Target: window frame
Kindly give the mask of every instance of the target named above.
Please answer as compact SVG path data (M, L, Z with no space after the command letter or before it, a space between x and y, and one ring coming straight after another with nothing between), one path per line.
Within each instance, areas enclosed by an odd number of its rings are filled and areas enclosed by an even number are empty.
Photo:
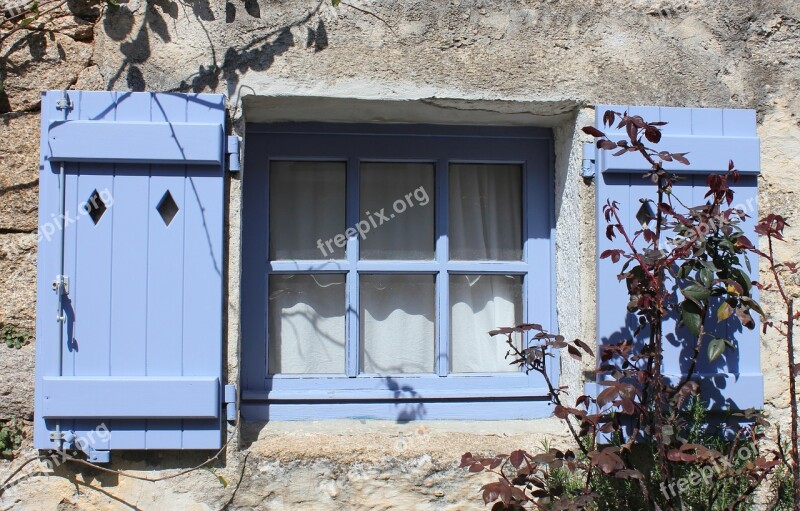
M359 221L359 166L361 161L433 163L435 190L428 194L435 206L435 259L431 261L396 261L358 260L357 238L348 238L346 260L269 261L268 233L266 251L262 251L264 286L267 290L270 273L346 273L346 345L345 374L268 374L268 303L263 304L263 326L245 330L264 333L259 347L259 335L243 335L243 400L296 403L374 400L394 402L401 400L481 400L547 397L548 392L543 377L537 373L449 373L449 275L454 274L523 274L523 319L539 323L551 331L556 331L555 288L555 235L553 138L550 129L531 127L465 126L404 124L271 123L246 125L243 211L244 237L248 236L247 217L260 216L261 229L269 230L269 165L271 161L346 161L346 222L343 230ZM435 275L436 310L435 373L384 375L359 373L359 297L357 277L361 274L414 273ZM449 166L455 163L517 164L522 166L523 261L450 261L448 242L448 218ZM256 179L263 190L248 190L251 173L267 174ZM558 382L558 362L549 364L551 381ZM259 195L264 202L259 215L250 206ZM531 204L544 204L546 215L533 213ZM243 261L247 249L243 240ZM256 197L248 201L248 192Z

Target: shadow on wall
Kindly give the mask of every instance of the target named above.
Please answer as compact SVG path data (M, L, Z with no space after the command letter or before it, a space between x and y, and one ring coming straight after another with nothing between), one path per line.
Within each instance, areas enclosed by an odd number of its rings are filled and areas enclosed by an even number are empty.
M119 51L124 57L120 66L107 82L107 89L113 89L123 77L128 88L133 91L143 91L148 87L140 67L152 56L150 38L154 35L166 43L172 42L168 22L177 20L182 11L187 15L193 16L205 33L207 39L209 63L199 67L196 73L186 78L167 92L201 92L205 90L216 90L221 79L226 80L228 96L233 96L238 86L240 75L250 70L265 71L271 67L276 57L296 45L290 29L309 23L319 11L325 0L320 0L305 14L293 21L264 33L256 31L253 40L239 47L225 47L221 65L217 65L219 49L215 45L207 24L216 20L208 0L181 2L166 0L156 0L149 3L144 17L137 18L126 4L108 9L103 20L103 29L109 38L120 42ZM258 0L246 0L242 3L226 2L225 23L230 25L243 15L253 18L261 18L261 7ZM307 26L306 47L314 47L315 51L324 50L328 45L327 30L323 21L319 19L314 28Z
M305 46L320 52L328 47L328 32L323 20L315 18L326 0L314 0L303 7L290 7L299 12L298 17L275 28L253 26L251 40L238 46L220 48L211 35L223 32L223 24L251 22L262 18L264 0L229 1L225 4L224 19L217 15L210 0L149 0L137 9L145 9L144 14L136 13L129 0L120 0L120 5L103 7L105 0L67 0L63 8L69 16L57 9L52 15L38 18L36 30L11 29L0 33L0 85L18 76L22 79L27 67L41 65L57 66L68 60L68 55L56 37L57 33L83 43L94 40L94 29L97 25L112 42L116 42L122 58L120 65L107 79L104 89L109 90L123 86L132 91L145 91L149 86L141 67L152 58L154 42L173 43L175 36L170 33L170 27L180 20L190 19L205 32L207 64L199 66L196 72L182 79L176 78L174 85L161 83L156 87L163 92L191 92L216 91L222 79L226 82L228 96L233 97L239 85L239 76L250 70L265 71L271 67L276 57L297 45L290 29L305 26L307 31ZM15 109L5 87L0 87L0 113L8 113ZM7 39L13 32L22 36L17 39ZM57 62L53 62L53 47L58 54ZM62 30L64 22L69 30ZM44 83L43 88L53 88Z

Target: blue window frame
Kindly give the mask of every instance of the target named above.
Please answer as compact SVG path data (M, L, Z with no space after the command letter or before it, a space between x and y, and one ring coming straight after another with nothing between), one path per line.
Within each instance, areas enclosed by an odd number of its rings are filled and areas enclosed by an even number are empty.
M460 372L454 360L460 341L451 337L452 291L459 291L459 282L506 276L506 283L519 283L520 298L514 321L535 321L555 331L554 266L553 152L551 131L542 128L514 127L299 123L247 124L243 184L241 305L243 414L246 419L295 419L337 417L399 418L398 403L415 404L427 410L412 418L520 418L546 415L546 387L541 375L511 370ZM273 323L279 322L281 313L269 304L287 290L285 282L302 287L303 279L327 282L330 303L341 309L343 326L333 326L343 353L328 358L318 373L305 366L287 370L295 360L276 362L279 342L285 342ZM392 299L401 300L404 292L416 302L432 304L431 356L421 365L411 365L411 370L374 370L382 365L365 360L365 354L381 337L365 342L365 309L373 299L366 287L382 280L399 286ZM493 250L494 257L474 253L466 236L450 229L458 216L451 191L456 172L475 172L486 178L478 184L479 198L465 204L465 212L493 193L498 197L519 196L519 228L498 225L512 234L499 235L499 239L518 239L516 250ZM396 194L411 207L401 209L388 199L385 212L377 218L399 217L417 205L413 242L421 248L412 254L376 248L378 242L349 228L369 219L374 237L379 238L382 225L360 203L378 207L369 192L375 184L376 170L418 173L425 185L396 190L402 192L423 189L431 207L430 219L422 219L421 194ZM501 173L509 175L501 192L486 192ZM310 182L296 177L310 168L316 169ZM502 342L483 333L486 344ZM557 362L550 376L557 382ZM484 230L493 221L484 215ZM418 238L430 239L429 250ZM396 199L384 190L384 198ZM317 208L309 215L304 208Z

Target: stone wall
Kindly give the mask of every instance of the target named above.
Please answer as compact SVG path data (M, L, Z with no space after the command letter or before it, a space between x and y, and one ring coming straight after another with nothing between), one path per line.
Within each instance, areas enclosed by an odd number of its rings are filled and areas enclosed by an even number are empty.
M796 177L800 151L800 7L796 0L561 0L465 0L419 1L352 0L337 7L313 0L152 0L121 0L119 8L102 8L90 0L70 0L53 22L14 33L0 43L0 113L0 322L29 330L34 328L39 90L67 88L91 89L212 91L226 94L236 131L248 113L243 96L298 95L449 102L479 112L486 103L520 105L555 131L557 146L558 267L560 328L566 335L591 339L594 331L593 253L594 249L593 186L579 178L579 127L591 119L591 106L599 103L756 108L762 145L761 208L785 215L791 225L779 255L786 260L800 260L800 181ZM211 509L408 509L431 510L480 509L478 477L467 479L455 466L462 452L504 452L516 447L536 449L542 441L565 442L565 428L554 419L522 422L421 422L406 424L354 421L246 424L213 468L159 482L123 478L71 465L57 468L53 477L32 477L0 496L2 509ZM0 418L33 416L33 344L15 350L0 346ZM770 334L761 339L767 411L788 430L787 393L780 338ZM238 180L231 179L228 356L231 378L238 369ZM155 479L204 462L205 455L155 452L114 455L113 466ZM577 387L591 366L564 360L564 380ZM4 479L18 464L2 462L0 479ZM766 295L765 308L774 311L778 302Z

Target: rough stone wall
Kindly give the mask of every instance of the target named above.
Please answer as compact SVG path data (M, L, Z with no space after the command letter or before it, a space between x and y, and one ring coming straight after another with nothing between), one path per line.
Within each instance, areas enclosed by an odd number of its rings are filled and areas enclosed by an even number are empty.
M560 272L579 262L582 275L559 291L559 307L580 293L582 315L561 318L563 331L590 339L593 331L593 188L578 177L577 129L591 116L584 108L598 103L757 108L762 148L761 208L787 216L792 227L778 253L788 261L800 260L800 180L795 178L800 157L800 5L794 0L456 0L428 1L353 0L336 8L316 0L130 0L105 11L89 0L70 0L56 21L12 34L0 43L0 113L0 323L34 329L39 90L59 88L212 91L228 94L231 116L241 130L241 96L283 94L392 99L437 98L539 102L541 113L570 113L570 121L555 123L561 180L557 198L559 205L578 203L559 218L559 247L578 245L577 251L559 251ZM226 487L204 470L157 483L121 478L74 466L58 467L55 476L30 479L0 496L2 509L234 509L480 509L477 479L466 479L453 465L464 451L491 453L517 447L536 449L542 440L564 441L564 428L554 419L525 422L429 422L404 425L350 421L304 424L248 424L213 469L230 484ZM0 344L0 417L32 417L33 345L14 351ZM780 339L770 333L761 340L767 410L788 430L787 395ZM197 454L141 453L115 457L114 466L152 477L164 476L205 460ZM231 257L228 352L231 376L237 375L237 258ZM230 254L237 254L239 181L231 181ZM579 381L584 368L568 360L562 370L568 381ZM17 464L0 462L0 480ZM765 308L776 311L777 300L766 295ZM800 293L800 280L791 289Z

